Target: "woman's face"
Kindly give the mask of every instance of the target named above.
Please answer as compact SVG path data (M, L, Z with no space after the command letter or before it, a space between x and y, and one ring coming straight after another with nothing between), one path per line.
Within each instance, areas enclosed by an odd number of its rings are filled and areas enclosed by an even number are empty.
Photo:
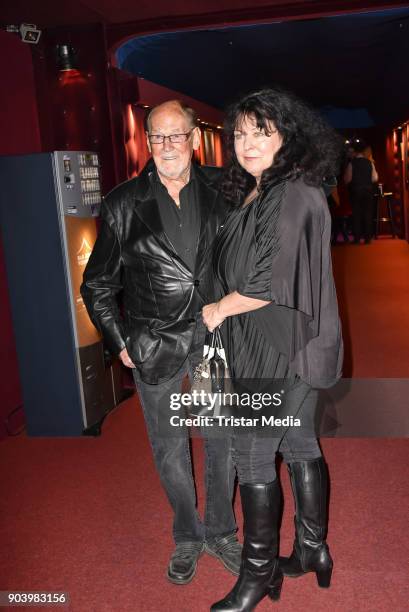
M234 133L234 147L238 162L245 170L255 178L258 183L264 170L272 166L275 155L282 145L282 139L273 122L269 122L268 127L268 134L258 128L255 118L252 115L239 118Z

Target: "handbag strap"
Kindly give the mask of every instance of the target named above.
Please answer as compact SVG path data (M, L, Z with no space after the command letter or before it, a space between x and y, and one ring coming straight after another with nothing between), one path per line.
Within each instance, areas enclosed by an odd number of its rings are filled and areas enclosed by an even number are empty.
M215 346L215 339L214 332L210 332L209 330L206 330L205 338L204 343L205 346L209 347L209 349L214 348Z
M215 337L215 348L220 350L224 348L223 346L222 337L221 339L220 327L217 327L214 331L213 333Z
M209 347L209 349L222 349L223 345L222 341L219 327L212 332L211 333L208 329L206 332L204 343L205 345Z
M210 359L211 358L219 358L225 360L225 354L221 335L219 326L212 332L206 331L203 354L204 358L209 359L209 355L211 355Z

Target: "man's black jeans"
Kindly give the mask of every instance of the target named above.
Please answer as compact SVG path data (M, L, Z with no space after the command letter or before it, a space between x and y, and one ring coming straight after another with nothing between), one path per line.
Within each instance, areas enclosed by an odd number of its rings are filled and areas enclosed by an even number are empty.
M233 512L232 501L235 478L235 473L231 453L231 436L215 438L204 437L206 459L205 468L206 499L204 521L200 519L196 506L196 495L192 471L189 436L189 430L184 426L178 427L174 437L169 433L170 403L170 394L182 392L182 382L186 375L191 376L196 366L202 357L204 336L204 326L198 320L198 328L192 349L182 368L168 381L154 386L141 381L137 371L133 369L134 377L143 411L148 434L158 472L164 489L174 512L173 535L176 543L187 541L209 541L216 536L226 535L236 531L236 524Z

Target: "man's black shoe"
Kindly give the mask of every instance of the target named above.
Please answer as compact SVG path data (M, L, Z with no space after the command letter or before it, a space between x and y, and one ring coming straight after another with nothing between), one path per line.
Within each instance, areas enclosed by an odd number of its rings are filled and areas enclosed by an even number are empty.
M228 569L233 575L239 575L242 552L242 545L238 542L235 532L226 536L217 536L210 541L205 542L205 550L208 554L221 560L226 569Z
M186 542L182 542L176 545L176 548L172 555L168 568L167 575L168 580L175 584L187 584L192 580L195 574L198 560L204 549L204 542L188 541Z

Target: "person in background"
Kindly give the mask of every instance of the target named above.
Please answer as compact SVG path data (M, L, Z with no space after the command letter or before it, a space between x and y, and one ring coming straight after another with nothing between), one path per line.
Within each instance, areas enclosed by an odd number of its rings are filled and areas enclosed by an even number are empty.
M344 176L344 181L348 185L352 211L352 220L354 239L354 244L359 244L362 237L367 245L370 243L373 235L373 224L374 192L373 194L374 183L378 183L378 176L372 156L371 149L363 142L355 143L355 154L352 160L347 165Z
M244 521L244 545L239 579L226 597L212 606L211 611L251 612L264 597L279 599L283 575L295 577L314 571L321 587L329 587L333 562L326 542L328 481L327 470L315 433L314 418L319 388L330 387L340 378L343 358L343 345L330 252L331 222L323 185L331 177L337 176L342 143L337 135L320 117L294 96L278 89L265 89L244 96L229 109L225 127L229 160L222 189L225 198L235 205L215 240L213 263L218 301L203 307L203 319L210 332L220 325L233 381L286 381L285 414L300 418L301 427L284 427L275 435L260 431L233 433L233 457L238 473ZM281 492L275 468L275 454L279 449L289 470L296 507L294 548L290 557L278 560L278 530L281 500Z
M231 458L229 439L205 439L206 467L206 504L204 521L198 515L192 470L188 430L185 425L176 432L169 431L170 396L181 393L183 380L187 373L191 376L203 353L205 330L201 317L201 308L211 294L207 272L213 240L226 214L226 205L217 189L221 169L192 165L192 152L200 146L200 134L194 110L175 99L152 108L146 120L147 143L152 156L139 176L121 184L108 194L102 207L102 225L84 274L81 292L90 317L103 336L108 347L133 373L158 473L174 513L173 534L176 546L167 569L167 580L180 585L190 582L195 575L198 559L204 550L221 561L230 572L238 574L242 547L236 538L236 526L232 505L235 472ZM119 307L119 295L122 299L123 317Z

